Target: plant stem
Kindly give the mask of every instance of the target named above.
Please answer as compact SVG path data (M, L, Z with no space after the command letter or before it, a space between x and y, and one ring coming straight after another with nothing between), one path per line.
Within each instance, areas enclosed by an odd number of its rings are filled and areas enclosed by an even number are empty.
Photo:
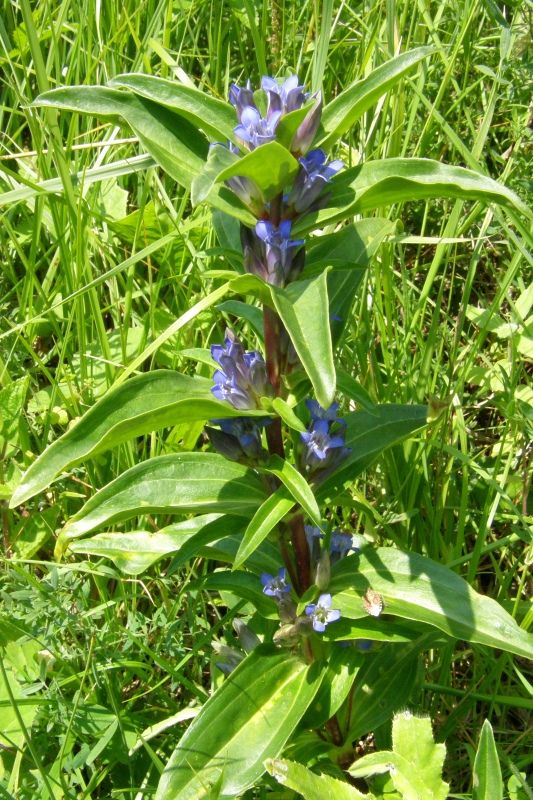
M276 397L280 395L281 385L279 366L279 352L280 330L281 321L276 313L266 306L264 306L263 314L264 322L264 333L266 364L267 375ZM270 454L276 454L283 458L284 454L281 426L281 419L275 418L266 430L267 440L269 448Z
M305 533L304 524L304 519L302 514L297 514L289 522L293 547L295 555L298 575L298 585L297 590L301 596L308 588L312 584L311 576L311 570L309 549Z

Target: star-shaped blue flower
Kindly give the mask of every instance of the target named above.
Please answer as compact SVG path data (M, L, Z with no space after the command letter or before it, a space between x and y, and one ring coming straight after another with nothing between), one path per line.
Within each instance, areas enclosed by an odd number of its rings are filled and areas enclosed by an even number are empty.
M321 594L316 604L310 604L306 606L305 612L311 619L313 628L316 632L323 633L327 625L340 619L341 615L340 610L331 608L332 602L332 598L330 594Z

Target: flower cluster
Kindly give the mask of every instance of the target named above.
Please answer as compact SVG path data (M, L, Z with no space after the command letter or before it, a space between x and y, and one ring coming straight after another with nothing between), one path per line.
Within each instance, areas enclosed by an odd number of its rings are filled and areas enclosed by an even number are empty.
M265 116L259 109L249 81L244 88L232 84L229 96L230 102L235 106L238 122L234 132L243 145L251 150L276 138L276 129L283 116L299 109L310 99L303 86L299 85L297 75L292 75L281 84L271 77L262 77L261 88L266 96L267 105ZM295 132L291 145L291 153L300 154L307 152L316 134L320 122L322 102L319 96L310 107L309 111Z
M229 97L235 108L238 122L234 132L244 148L252 150L276 139L278 125L284 116L306 108L309 102L309 110L295 131L288 149L299 160L300 168L293 183L271 203L267 202L261 190L248 176L233 176L225 182L259 221L254 228L240 227L246 271L257 275L270 284L281 286L297 278L303 267L305 257L304 240L290 238L293 221L303 214L318 210L327 202L325 187L344 165L339 159L328 163L326 153L319 148L310 150L320 124L322 105L320 96L310 97L294 74L281 83L270 77L262 77L261 92L254 93L249 82L243 87L232 84ZM230 144L233 151L239 153L238 148Z
M303 267L304 259L303 240L291 240L292 221L287 219L282 221L277 227L267 220L258 222L254 231L244 226L241 229L241 239L243 247L244 265L247 272L257 275L272 285L283 286L290 280L294 280Z
M301 440L304 445L300 458L302 469L312 475L323 478L333 470L349 453L350 449L345 446L345 431L346 423L337 417L338 404L334 403L327 409L322 409L316 401L308 400L307 405L311 415L311 420L308 431L300 434Z
M271 393L271 387L267 379L265 362L257 351L245 351L240 341L232 331L227 329L224 344L211 345L211 355L221 368L214 372L212 392L217 399L227 401L238 410L246 410L260 408L260 398ZM215 450L231 460L247 464L256 463L265 459L267 454L262 446L260 429L269 423L269 418L234 417L211 420L212 424L218 425L220 430L206 426L206 432Z
M225 337L224 345L211 345L211 355L220 367L214 374L214 384L212 391L217 399L229 401L235 408L242 410L260 408L260 398L271 393L271 388L267 379L265 362L260 354L256 351L245 351L240 341L229 328Z

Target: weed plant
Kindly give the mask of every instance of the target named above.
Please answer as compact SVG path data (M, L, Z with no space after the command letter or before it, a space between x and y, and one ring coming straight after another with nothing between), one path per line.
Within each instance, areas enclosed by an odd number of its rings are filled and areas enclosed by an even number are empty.
M374 3L194 0L89 2L6 0L0 24L2 95L0 107L0 249L0 510L4 546L1 572L0 793L1 798L150 798L181 731L223 679L215 664L217 643L235 644L231 619L247 610L244 602L200 588L214 561L199 556L184 564L169 557L142 574L126 576L109 560L91 557L52 562L55 533L98 488L149 456L192 450L204 427L167 429L125 444L76 469L41 495L11 512L7 502L26 467L135 364L211 377L209 366L190 358L236 321L236 305L208 308L174 335L169 325L221 283L226 264L206 206L191 207L189 194L154 165L127 128L106 120L29 107L38 94L60 85L103 84L120 73L139 72L183 80L186 75L208 93L225 100L231 83L294 71L330 99L398 51L429 44L435 54L369 111L333 153L347 164L394 156L428 157L473 168L506 184L528 202L531 141L528 115L531 11L526 5L500 6L491 0L411 4L400 0ZM461 201L412 202L380 209L379 216L403 222L378 250L358 292L356 309L336 357L375 402L430 402L440 416L428 431L388 450L351 488L336 521L375 543L425 555L453 569L478 591L497 600L527 631L530 627L531 504L530 499L533 396L530 380L533 352L531 263L525 227L496 207ZM470 797L473 760L484 719L492 723L508 798L522 800L533 797L525 777L531 769L531 670L528 661L478 645L457 643L426 653L409 707L432 718L436 741L447 742L445 773L453 797ZM390 721L359 743L361 753L390 748ZM246 797L295 797L268 777ZM171 519L146 517L144 525L161 527ZM253 334L251 322L241 322L240 333ZM202 555L225 561L224 554L211 550Z

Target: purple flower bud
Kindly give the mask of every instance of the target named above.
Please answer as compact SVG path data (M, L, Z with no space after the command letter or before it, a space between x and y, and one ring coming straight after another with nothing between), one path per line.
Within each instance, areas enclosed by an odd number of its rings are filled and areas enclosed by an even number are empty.
M321 633L325 631L326 626L331 623L340 619L342 613L337 609L331 609L332 602L332 598L330 594L321 594L316 604L311 604L306 606L305 612L310 618L314 630Z
M214 384L212 391L216 398L220 400L226 400L237 409L251 409L260 407L260 397L270 394L271 388L267 379L265 362L260 354L255 351L245 352L240 341L229 328L226 333L224 345L212 345L211 350L212 358L222 367L214 373Z
M252 90L250 81L248 80L245 88L241 88L234 84L231 85L229 93L229 101L235 106L238 119L240 123L244 109L251 107L256 108L253 91Z
M262 192L254 181L243 176L235 176L226 180L225 184L235 193L245 206L247 206L256 217L260 217L264 214L265 208L265 199Z
M326 164L326 153L320 149L316 149L309 152L307 156L299 159L301 167L292 189L287 198L287 205L292 206L298 214L310 210L316 202L330 180L345 165L339 159Z
M322 111L322 99L320 94L316 100L315 104L311 108L306 116L298 128L293 138L291 145L291 152L295 155L302 155L306 153L312 145L320 124Z
M281 568L278 573L278 576L275 577L267 573L263 573L260 577L261 582L263 586L263 593L278 600L282 600L284 595L291 591L291 587L286 578L286 568Z

